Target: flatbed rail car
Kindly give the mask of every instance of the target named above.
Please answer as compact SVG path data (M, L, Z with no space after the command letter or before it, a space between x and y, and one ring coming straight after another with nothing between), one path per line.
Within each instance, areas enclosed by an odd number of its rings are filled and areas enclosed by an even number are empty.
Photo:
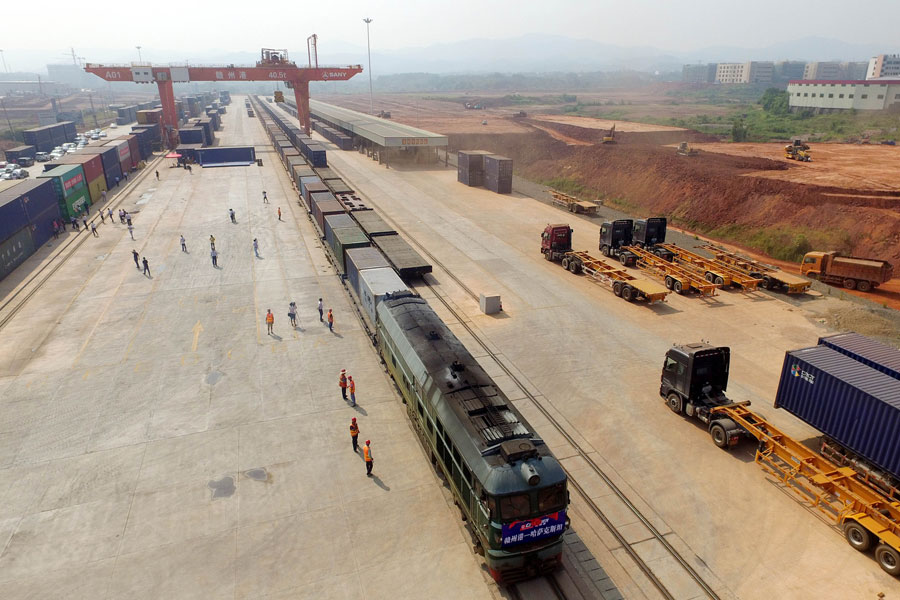
M551 196L553 203L564 208L570 212L575 213L579 213L589 215L596 215L599 207L597 203L586 201L582 201L575 197L555 190L548 190Z
M610 287L616 297L620 297L629 302L637 300L644 300L649 304L664 301L670 291L656 283L634 277L621 267L611 265L585 252L567 252L561 260L561 266L574 274L582 272L593 279Z
M704 271L704 278L709 282L720 286L739 285L743 291L755 291L762 282L761 278L753 277L732 266L713 259L708 258L670 243L659 244L674 254L677 261L695 266Z
M636 266L642 270L651 274L663 280L666 288L674 291L678 294L682 294L692 289L696 290L701 296L714 296L718 285L705 280L703 276L685 267L674 262L670 262L643 248L635 246L629 246L623 249L637 256Z
M805 293L811 286L811 281L788 273L774 267L730 251L720 246L712 244L705 244L699 247L712 253L718 261L735 267L752 277L762 279L762 287L771 290L782 289L789 294Z

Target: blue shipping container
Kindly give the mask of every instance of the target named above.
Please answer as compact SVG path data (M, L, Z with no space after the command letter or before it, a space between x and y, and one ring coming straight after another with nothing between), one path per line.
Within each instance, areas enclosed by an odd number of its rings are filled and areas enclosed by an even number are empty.
M348 249L345 254L345 271L351 286L359 297L360 292L359 285L359 272L371 268L390 268L390 264L381 252L377 249L373 247L358 248Z
M6 240L28 225L28 220L25 212L24 205L21 194L18 190L20 186L16 185L0 193L0 243Z
M206 133L203 127L199 127L183 128L178 131L179 136L179 142L182 144L206 144Z
M854 332L849 332L820 338L818 343L829 347L883 373L900 380L900 350L881 343Z
M205 167L214 166L229 166L248 165L256 162L255 148L251 146L246 147L219 147L200 148L196 152L196 162Z
M21 194L28 221L34 223L36 218L44 213L50 208L58 208L58 197L52 180L44 178L38 178L21 183L17 191Z
M900 477L900 418L900 386L895 379L826 346L817 346L786 353L774 407L784 409L823 433L834 441L858 454L896 477Z
M325 148L317 144L310 144L307 149L307 158L313 167L327 167L327 160Z
M31 233L35 250L39 248L49 241L53 234L53 220L61 220L60 208L58 204L54 202L54 205L48 208L40 214L38 214L31 218Z
M116 164L113 168L108 168L104 167L104 175L107 185L107 190L112 190L116 187L117 183L117 177L121 182L122 173L120 164Z

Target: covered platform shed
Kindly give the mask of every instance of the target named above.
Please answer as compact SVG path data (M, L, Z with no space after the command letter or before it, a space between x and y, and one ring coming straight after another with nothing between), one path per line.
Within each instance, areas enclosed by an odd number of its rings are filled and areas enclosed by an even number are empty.
M435 133L315 100L310 100L310 110L312 118L321 121L354 137L354 146L377 158L381 162L433 162L437 160L437 148L447 149L448 143L448 136Z

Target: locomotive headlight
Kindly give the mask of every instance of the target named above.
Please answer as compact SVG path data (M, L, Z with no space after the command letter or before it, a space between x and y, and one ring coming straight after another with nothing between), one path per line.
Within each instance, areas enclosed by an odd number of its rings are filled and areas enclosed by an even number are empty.
M540 477L539 475L532 465L526 462L523 462L520 468L523 478L527 481L529 485L534 486L540 484Z

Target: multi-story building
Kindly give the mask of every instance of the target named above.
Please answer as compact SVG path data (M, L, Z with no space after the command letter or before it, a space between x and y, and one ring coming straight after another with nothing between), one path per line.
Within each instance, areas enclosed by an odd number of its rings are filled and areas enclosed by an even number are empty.
M803 74L802 79L807 80L834 80L841 79L843 76L840 63L836 62L828 62L817 61L807 63Z
M870 59L866 75L866 79L875 79L889 77L900 77L900 54L881 54Z
M868 67L868 62L844 62L840 64L844 74L844 79L853 80L861 80L866 78Z
M883 110L895 105L900 105L900 79L883 78L875 80L793 80L788 84L789 105L792 110L811 109L818 113L853 109L862 110Z
M683 66L682 81L690 83L711 83L715 82L716 70L717 66L714 62L709 64L689 64Z
M774 63L769 61L752 61L743 63L719 63L717 66L715 79L716 83L772 83L774 68Z
M791 80L804 78L804 70L807 63L799 61L780 61L775 63L774 68L773 81L777 81L785 83Z

